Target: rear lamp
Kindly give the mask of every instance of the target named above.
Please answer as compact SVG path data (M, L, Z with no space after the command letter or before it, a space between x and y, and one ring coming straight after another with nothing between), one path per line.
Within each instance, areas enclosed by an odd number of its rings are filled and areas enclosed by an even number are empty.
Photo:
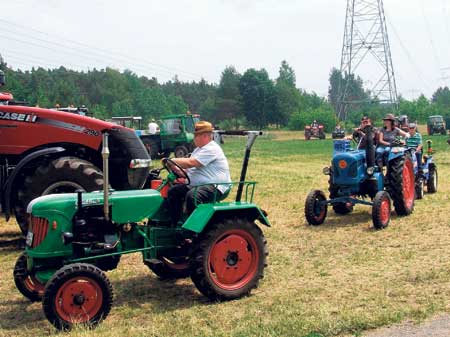
M347 162L344 160L340 160L338 163L339 168L341 169L345 169L347 166Z
M367 169L367 173L369 176L373 175L374 171L374 167L368 167Z

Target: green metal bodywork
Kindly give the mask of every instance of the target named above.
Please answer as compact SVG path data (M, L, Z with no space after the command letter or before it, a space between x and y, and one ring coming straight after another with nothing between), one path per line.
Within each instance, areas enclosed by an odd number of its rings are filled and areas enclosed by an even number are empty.
M194 134L194 130L195 124L198 120L198 118L192 115L177 114L179 115L169 115L162 118L161 131L160 135L161 137L161 148L163 151L167 149L174 149L177 145L189 144L193 142Z
M198 205L191 215L180 226L171 227L170 217L164 203L164 199L158 190L142 190L114 191L109 194L111 221L110 225L116 233L115 238L117 244L113 250L98 253L90 247L84 248L84 252L81 256L75 254L73 242L64 243L63 236L73 232L73 223L78 214L77 197L76 193L43 196L33 200L29 206L32 216L47 219L50 225L46 235L42 242L34 248L27 246L26 251L28 258L28 270L39 269L34 275L45 284L59 267L54 264L58 265L77 262L95 263L95 259L103 257L139 252L143 253L143 259L154 259L160 256L183 256L186 252L179 249L185 239L192 239L204 230L210 222L216 221L217 217L223 218L244 217L251 221L258 220L265 225L271 226L264 213L256 204L252 203L253 192L248 192L248 200L240 202L217 202ZM83 209L103 210L103 191L82 194L82 201Z

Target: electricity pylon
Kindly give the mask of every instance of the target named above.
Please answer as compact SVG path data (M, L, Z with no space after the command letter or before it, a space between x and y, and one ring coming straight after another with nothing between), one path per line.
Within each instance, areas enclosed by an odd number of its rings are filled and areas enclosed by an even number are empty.
M355 101L349 94L349 85L351 81L344 79L349 75L359 76L364 79L365 85L370 93L370 98L368 101L397 105L397 91L387 30L383 4L383 0L347 0L347 7L342 50L340 71L344 80L340 82L339 89L338 116L340 120L345 120L347 115L348 106L356 103L362 103L361 100Z

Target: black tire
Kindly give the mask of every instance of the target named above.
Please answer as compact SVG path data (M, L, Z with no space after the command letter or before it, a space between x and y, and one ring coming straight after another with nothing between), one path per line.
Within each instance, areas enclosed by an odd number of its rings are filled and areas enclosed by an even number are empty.
M411 158L407 155L390 160L388 164L387 177L387 184L386 189L392 199L396 213L401 216L411 214L414 208L415 186L415 178L413 170L413 166Z
M440 135L446 135L446 133L445 129L443 131L442 129L440 133L442 134Z
M308 195L305 202L305 215L307 222L311 225L321 225L324 221L326 217L327 213L327 204L320 206L318 203L326 200L326 196L322 191L318 190L312 190Z
M196 242L190 261L191 278L199 291L211 300L230 300L249 295L252 289L257 287L260 279L262 279L266 265L266 258L268 254L267 243L260 228L246 219L236 218L227 219L222 222L211 224L201 235Z
M319 139L323 139L322 140L326 138L326 134L324 133L319 133Z
M23 233L26 234L28 229L26 210L28 203L35 198L44 195L54 193L63 193L74 192L78 189L82 189L88 191L102 190L103 186L103 175L101 171L90 162L74 157L63 157L54 160L48 163L41 164L33 173L26 176L22 185L19 189L17 195L17 199L15 202L15 213L16 219Z
M176 158L181 158L186 157L189 153L189 151L187 147L183 145L179 145L181 146L177 146L174 151L174 154Z
M423 199L424 195L424 182L422 178L416 178L417 180L415 186L415 198L418 200Z
M141 139L151 158L152 159L157 159L160 151L160 142L157 140L150 137L143 136Z
M110 311L113 301L113 290L110 282L103 271L91 264L76 263L65 266L58 270L48 282L43 297L43 308L45 315L50 322L59 330L70 330L74 324L81 324L93 327L106 318Z
M189 264L188 260L183 258L175 259L171 259L164 257L160 257L161 264L156 266L148 265L149 269L155 274L162 280L174 279L178 279L185 278L190 276L190 271Z
M435 193L437 192L438 184L438 174L436 166L433 165L432 167L430 164L429 171L429 178L427 182L427 192L430 193Z
M14 279L15 284L20 293L30 300L32 302L36 302L41 301L44 293L45 284L41 283L34 275L30 274L27 268L27 257L25 253L22 253L18 258L15 265L13 273Z
M391 200L388 192L384 191L380 191L376 193L376 194L373 200L372 211L372 217L374 228L379 230L385 228L389 225L391 213Z

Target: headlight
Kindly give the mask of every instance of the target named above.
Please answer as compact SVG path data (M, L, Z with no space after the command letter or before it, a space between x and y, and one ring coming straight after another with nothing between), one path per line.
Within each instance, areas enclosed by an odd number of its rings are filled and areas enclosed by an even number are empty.
M330 167L324 167L323 170L323 174L326 175L330 175L331 171L330 172Z
M368 167L366 172L368 172L366 173L370 176L373 175L374 171L374 167Z

